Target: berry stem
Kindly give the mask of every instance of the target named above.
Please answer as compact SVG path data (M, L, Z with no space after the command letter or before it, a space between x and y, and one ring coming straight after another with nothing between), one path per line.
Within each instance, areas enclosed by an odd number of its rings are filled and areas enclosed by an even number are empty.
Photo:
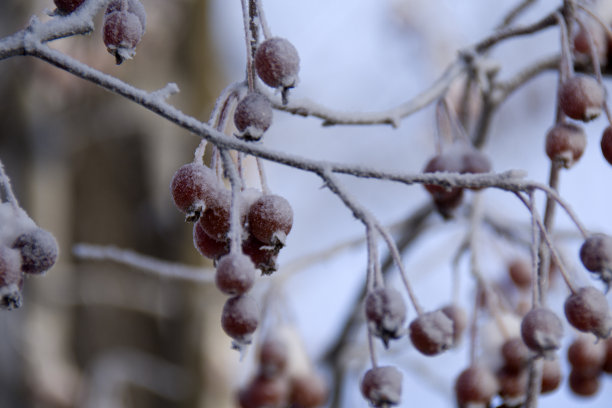
M531 216L531 227L532 241L530 246L532 266L532 308L539 307L542 291L539 277L540 253L538 249L541 247L540 236L537 221L532 211ZM532 191L529 195L529 203L530 209L535 209L535 199Z
M256 0L257 12L259 19L260 23L264 36L265 39L271 38L272 36L269 26L265 17L264 9L262 4L262 0Z
M223 165L226 174L230 182L232 194L231 196L230 217L230 229L228 234L230 241L230 252L241 252L241 242L242 228L240 220L240 213L239 208L240 192L242 188L242 184L235 164L228 150L224 149L220 149L220 154L223 161Z
M568 27L565 20L563 16L560 12L556 12L555 17L560 29L561 54L560 67L559 66L560 74L560 82L564 82L572 76L574 72L571 51L569 43L569 36Z
M4 191L5 198L15 209L19 209L19 204L17 199L12 189L12 186L9 178L5 171L4 166L0 159L0 186ZM2 202L1 197L0 195L0 202Z
M258 29L256 21L257 11L255 6L252 0L247 4L247 0L241 0L245 38L247 63L246 70L246 78L249 91L254 91L255 87L255 72L253 64L253 60L258 41Z
M259 176L262 191L265 195L270 193L269 185L268 184L263 161L261 158L257 157L254 159L256 160Z

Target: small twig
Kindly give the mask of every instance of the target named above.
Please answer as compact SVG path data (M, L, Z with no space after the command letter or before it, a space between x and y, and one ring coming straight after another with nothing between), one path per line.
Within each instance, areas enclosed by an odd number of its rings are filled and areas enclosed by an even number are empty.
M19 208L19 204L17 199L12 189L12 186L9 178L5 171L4 166L0 159L0 187L4 190L5 198L15 209ZM2 202L2 198L0 195L0 202Z
M269 26L265 17L264 9L261 0L257 0L257 13L259 17L260 24L264 35L264 38L267 39L271 38L272 36Z
M507 14L498 28L502 29L512 24L517 17L524 12L527 8L535 3L536 0L524 0L513 8Z

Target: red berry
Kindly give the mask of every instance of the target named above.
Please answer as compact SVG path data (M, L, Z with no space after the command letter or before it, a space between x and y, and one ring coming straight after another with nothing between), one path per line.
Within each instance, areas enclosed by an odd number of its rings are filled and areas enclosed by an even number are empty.
M289 394L289 385L288 380L284 377L279 377L269 378L261 376L257 376L249 383L246 389L240 391L238 398L239 402L241 408L283 408L286 406Z
M369 369L365 374L361 382L361 390L362 394L370 403L374 407L386 407L399 404L401 395L402 385L402 373L396 368L392 366L380 366Z
M586 269L599 275L602 280L607 286L612 280L612 237L604 234L593 234L588 237L582 245L579 253L581 261Z
M21 271L21 259L19 251L4 246L0 246L0 310L11 310L21 307L21 290L23 286L23 275Z
M557 389L560 384L562 379L561 366L558 359L544 359L542 366L542 373L541 392L542 394L549 393Z
M520 406L520 403L523 402L526 393L528 376L526 370L515 371L504 366L496 375L499 386L499 396L505 401L507 406Z
M365 301L365 310L368 323L370 329L374 335L381 338L386 347L390 339L398 339L403 333L403 326L406 319L406 306L402 296L398 291L390 287L384 287L375 289L367 294Z
M117 0L108 6L104 16L103 25L103 34L104 42L109 52L115 56L117 64L121 64L126 59L131 59L135 53L135 48L141 39L145 29L145 20L144 9L140 3L136 0Z
M608 163L612 164L612 126L607 126L603 132L600 144L602 153L604 157L608 162Z
M219 259L216 267L215 282L219 290L224 293L230 295L235 295L242 294L250 290L254 284L256 276L256 269L249 257L241 252L232 252L223 256Z
M227 239L228 234L230 227L231 195L225 190L226 193L218 201L209 203L202 214L199 221L202 227L207 234L218 241L223 241Z
M197 219L205 208L209 205L216 203L223 197L227 195L226 190L222 188L214 171L203 164L197 163L190 163L184 165L177 170L174 175L170 187L171 195L176 206L182 212L187 213L189 218L193 219Z
M486 173L490 172L492 167L489 159L484 153L480 151L470 147L465 150L462 155L462 160L463 160L461 173Z
M578 161L584 152L586 145L586 135L581 127L577 125L569 123L559 123L552 127L548 132L546 136L546 141L545 148L547 156L553 161L560 161L565 168L570 168L574 163Z
M259 374L268 378L280 376L284 374L288 364L289 358L289 350L287 344L277 336L268 334L260 346L259 353Z
M287 236L291 230L293 223L293 211L288 201L280 195L266 194L260 197L250 206L248 214L248 228L255 238L266 244L275 246L284 245Z
M21 269L24 273L35 274L42 274L49 270L55 263L58 255L58 247L57 242L51 233L41 228L36 229L22 234L13 242L12 248L19 249L22 258Z
M568 383L573 393L579 396L586 397L594 396L598 392L600 384L599 379L599 373L583 372L578 370L572 369L568 378Z
M573 119L585 121L589 121L595 118L601 114L603 105L605 100L605 90L597 80L589 76L583 75L576 75L563 82L559 89L559 103L561 108L566 115Z
M612 316L606 298L602 292L593 287L581 287L566 299L564 307L566 317L569 323L578 330L585 332L590 332L603 339L607 338L610 334L612 330Z
M426 313L419 316L411 322L409 327L411 340L416 349L425 355L432 356L439 354L448 349L453 345L453 322L440 310Z
M194 245L201 255L210 259L216 260L229 252L229 243L227 240L219 241L211 237L206 233L199 220L194 226L193 233L193 237Z
M499 385L496 377L489 369L482 365L474 364L469 367L460 373L455 382L455 394L459 406L463 406L478 405L487 406L494 395L496 395L499 389Z
M563 333L563 327L561 321L554 312L549 309L543 307L539 307L533 309L524 316L521 323L521 337L526 346L533 351L539 354L544 354L559 349L561 345L561 340Z
M266 84L274 88L291 88L297 85L299 68L299 56L294 46L286 39L277 37L273 37L262 42L257 48L254 61L257 74L262 80Z
M63 13L71 13L79 7L84 1L85 0L54 0L54 4L56 5L57 9Z
M514 337L507 340L503 343L501 351L504 361L504 367L510 371L515 372L521 371L526 368L530 357L530 352L528 348L520 337Z
M567 353L568 361L574 370L585 372L592 372L599 373L604 365L606 357L606 347L604 343L605 342L597 341L593 338L585 336L580 336L574 340L568 349Z
M270 101L262 94L255 92L251 92L237 104L234 114L234 122L239 132L238 136L247 140L260 140L264 132L271 126L273 113Z
M531 288L532 278L532 268L531 263L523 259L514 259L508 266L508 272L511 279L514 284L520 289L526 290Z
M290 402L292 408L314 408L323 406L328 398L328 387L322 377L310 371L309 373L296 376L291 379L291 390L289 402Z
M256 301L250 296L245 294L243 295L235 296L227 300L224 305L221 317L222 328L228 336L232 337L238 345L245 344L250 344L253 335L259 323L259 311Z

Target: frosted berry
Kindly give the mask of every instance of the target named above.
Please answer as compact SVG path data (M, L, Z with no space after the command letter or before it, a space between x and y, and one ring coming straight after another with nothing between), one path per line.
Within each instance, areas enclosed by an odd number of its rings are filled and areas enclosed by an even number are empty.
M57 242L51 233L41 228L37 228L28 232L24 233L17 237L12 246L13 248L18 249L21 255L21 269L24 273L33 274L41 274L49 270L55 263L59 252Z
M612 126L607 126L603 132L600 144L601 150L604 157L608 163L612 164Z
M289 351L287 343L276 335L268 334L260 346L259 353L259 374L268 378L280 376L284 374L288 364L289 358Z
M589 236L581 246L579 255L582 262L586 269L599 275L599 276L608 286L612 279L612 237L604 234L594 234Z
M288 380L284 377L279 377L269 378L259 375L252 379L246 388L240 391L238 399L241 408L283 408L286 406L290 390Z
M580 288L566 299L564 307L566 317L569 323L578 330L584 332L590 332L600 338L607 338L610 334L612 330L612 316L606 298L602 292L593 287L589 286Z
M513 372L521 371L527 366L531 353L521 338L517 337L513 337L505 341L502 346L501 351L504 362L504 367Z
M539 307L533 309L524 316L521 323L521 337L526 346L533 351L539 354L546 354L560 348L563 331L562 323L558 316L549 309L543 307Z
M568 383L570 388L573 393L579 396L586 397L594 396L598 392L600 385L599 377L599 373L585 372L573 369L572 369L569 375L568 379Z
M508 273L513 283L520 289L526 290L531 288L532 278L532 268L531 263L523 259L516 259L509 263L508 268Z
M559 103L561 108L566 115L573 119L585 121L589 121L595 118L601 114L605 98L605 90L594 77L583 75L577 75L568 79L562 83L559 89Z
M271 126L273 113L272 106L269 100L262 94L255 92L249 92L237 105L234 114L234 122L239 132L238 136L247 140L260 140L264 132Z
M557 358L551 360L547 359L543 359L542 370L541 393L544 394L549 393L556 390L561 383L562 377L561 366Z
M431 195L438 212L444 217L449 219L452 215L452 211L461 204L463 193L463 189L459 187L446 187L430 184L424 184L424 186ZM462 172L464 168L463 158L459 155L448 153L443 153L432 157L427 163L423 171L425 173L450 172Z
M439 354L448 349L453 345L453 322L440 310L428 312L421 315L412 321L409 326L410 336L412 343L416 349L425 355L432 356Z
M250 344L253 335L259 323L259 311L256 301L250 296L245 294L233 297L226 301L223 308L221 318L222 327L228 336L232 337L238 345Z
M453 325L453 345L457 345L467 325L467 315L464 309L456 305L447 305L440 310L452 321Z
M578 161L584 152L586 145L586 135L582 127L575 124L567 123L559 123L552 127L548 132L546 136L545 149L547 156L553 161L560 161L565 168L571 168L574 163Z
M248 227L253 236L263 243L275 246L283 246L287 236L291 230L293 223L293 211L288 201L281 196L272 194L265 194L256 200L249 209L248 216Z
M54 4L56 5L57 9L63 13L71 13L77 9L84 1L85 0L54 0Z
M215 282L218 289L225 294L236 295L249 291L254 284L257 273L255 267L249 257L240 252L232 252L221 257L216 266Z
M117 0L108 6L104 16L103 25L103 39L109 53L115 56L117 64L121 64L126 59L131 59L135 53L135 47L140 41L144 33L145 27L144 9L140 3L136 0ZM130 3L133 4L139 3L141 7L135 6L130 12Z
M257 74L264 83L274 88L292 88L297 84L298 80L299 64L300 62L298 53L294 46L287 40L283 38L273 37L262 42L257 48L254 61Z
M455 395L459 406L463 406L478 405L487 406L490 401L497 393L499 389L499 385L496 376L486 367L475 363L460 373L455 382Z
M470 147L465 150L462 155L462 167L461 173L485 173L490 172L492 167L489 159L484 153L480 151Z
M174 174L170 187L171 195L175 205L180 211L186 213L189 219L196 220L207 206L218 201L223 192L215 172L208 167L200 163L189 163L180 167Z
M311 408L322 407L328 399L328 386L322 377L313 372L308 373L295 376L291 378L291 389L289 401L292 408Z
M276 261L278 256L279 248L268 245L260 241L251 235L247 239L242 242L242 249L243 253L249 256L256 268L260 270L263 274L267 275L271 274L277 270L277 265Z
M369 327L374 335L381 338L386 347L390 340L399 338L403 333L403 326L406 319L406 306L402 296L397 290L389 287L375 289L367 294L365 301L365 311Z
M567 358L573 369L582 372L592 372L599 373L604 365L606 357L606 347L604 342L598 341L596 343L595 338L584 336L576 337L567 350Z
M193 239L195 248L205 257L214 260L218 259L229 252L229 242L226 240L216 240L206 233L202 226L200 221L195 223L193 231Z
M21 271L21 259L19 251L4 246L0 246L0 310L10 310L19 308L21 305L21 292L23 285L23 275Z
M374 407L386 407L399 404L402 390L402 373L396 368L392 366L380 366L369 369L365 374L361 382L361 390L362 394L370 403Z
M209 203L201 216L199 221L204 231L213 238L219 241L226 240L230 227L231 195L225 190L227 194L226 194L217 201Z

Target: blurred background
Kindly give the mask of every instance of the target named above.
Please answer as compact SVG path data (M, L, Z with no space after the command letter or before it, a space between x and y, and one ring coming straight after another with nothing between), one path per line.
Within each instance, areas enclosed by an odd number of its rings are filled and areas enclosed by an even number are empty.
M45 276L26 280L22 309L0 313L0 407L236 407L234 394L254 373L252 349L241 359L218 324L225 297L212 285L168 279L110 262L95 262L74 258L70 249L77 243L113 245L165 260L201 267L203 276L213 269L192 246L192 229L172 203L167 189L175 170L191 160L200 139L140 107L33 58L17 57L0 61L0 155L21 205L40 226L54 233L62 249L57 265ZM300 83L290 98L307 98L340 111L373 111L391 108L411 98L432 83L456 57L459 50L488 35L517 1L313 0L308 2L263 0L272 34L290 39L301 57ZM269 188L288 199L294 209L294 227L279 258L280 271L257 282L255 296L271 299L269 314L282 310L282 323L301 344L301 351L330 383L339 379L334 405L345 407L367 407L357 388L368 363L365 329L360 320L345 328L355 309L360 317L360 292L365 280L366 254L363 227L314 175L266 162ZM219 0L142 0L147 12L147 29L134 59L117 66L102 44L99 15L93 34L56 41L51 46L139 88L152 91L174 81L182 91L168 100L187 114L206 121L216 98L225 86L244 77L245 55L240 2ZM464 207L448 222L435 213L423 188L341 177L347 189L404 243L403 259L424 308L433 309L449 303L455 286L450 265L470 225ZM311 158L358 164L411 173L420 171L435 151L434 109L430 107L402 121L398 130L387 126L321 126L321 121L277 112L263 143L271 148ZM553 122L557 75L551 71L536 78L511 97L494 117L485 149L496 171L524 168L531 180L547 181L549 161L544 152L544 135ZM467 343L433 359L419 355L405 339L379 354L382 362L398 365L404 373L403 406L453 406L452 381L468 363ZM599 136L607 123L601 118L585 126L590 139L582 161L562 175L560 191L589 229L611 233L608 192L612 169L599 152ZM550 29L529 38L510 40L489 55L501 68L499 75L506 78L536 60L559 52L558 30ZM530 217L512 194L496 191L483 191L481 200L490 223L526 233ZM486 228L483 234L483 269L492 282L506 284L505 263L525 250ZM54 8L51 0L0 1L0 38L23 28L33 14L46 20L43 10ZM565 386L541 400L541 407L610 407L612 382L608 374L595 398L575 398ZM594 284L577 259L578 235L567 218L558 210L559 245L577 282ZM459 303L468 309L473 302L473 289L465 256L460 261ZM541 0L520 17L519 24L534 21L559 5L559 1ZM559 314L567 291L558 281L550 303ZM400 282L393 267L388 275L390 284ZM573 337L566 325L567 344Z

